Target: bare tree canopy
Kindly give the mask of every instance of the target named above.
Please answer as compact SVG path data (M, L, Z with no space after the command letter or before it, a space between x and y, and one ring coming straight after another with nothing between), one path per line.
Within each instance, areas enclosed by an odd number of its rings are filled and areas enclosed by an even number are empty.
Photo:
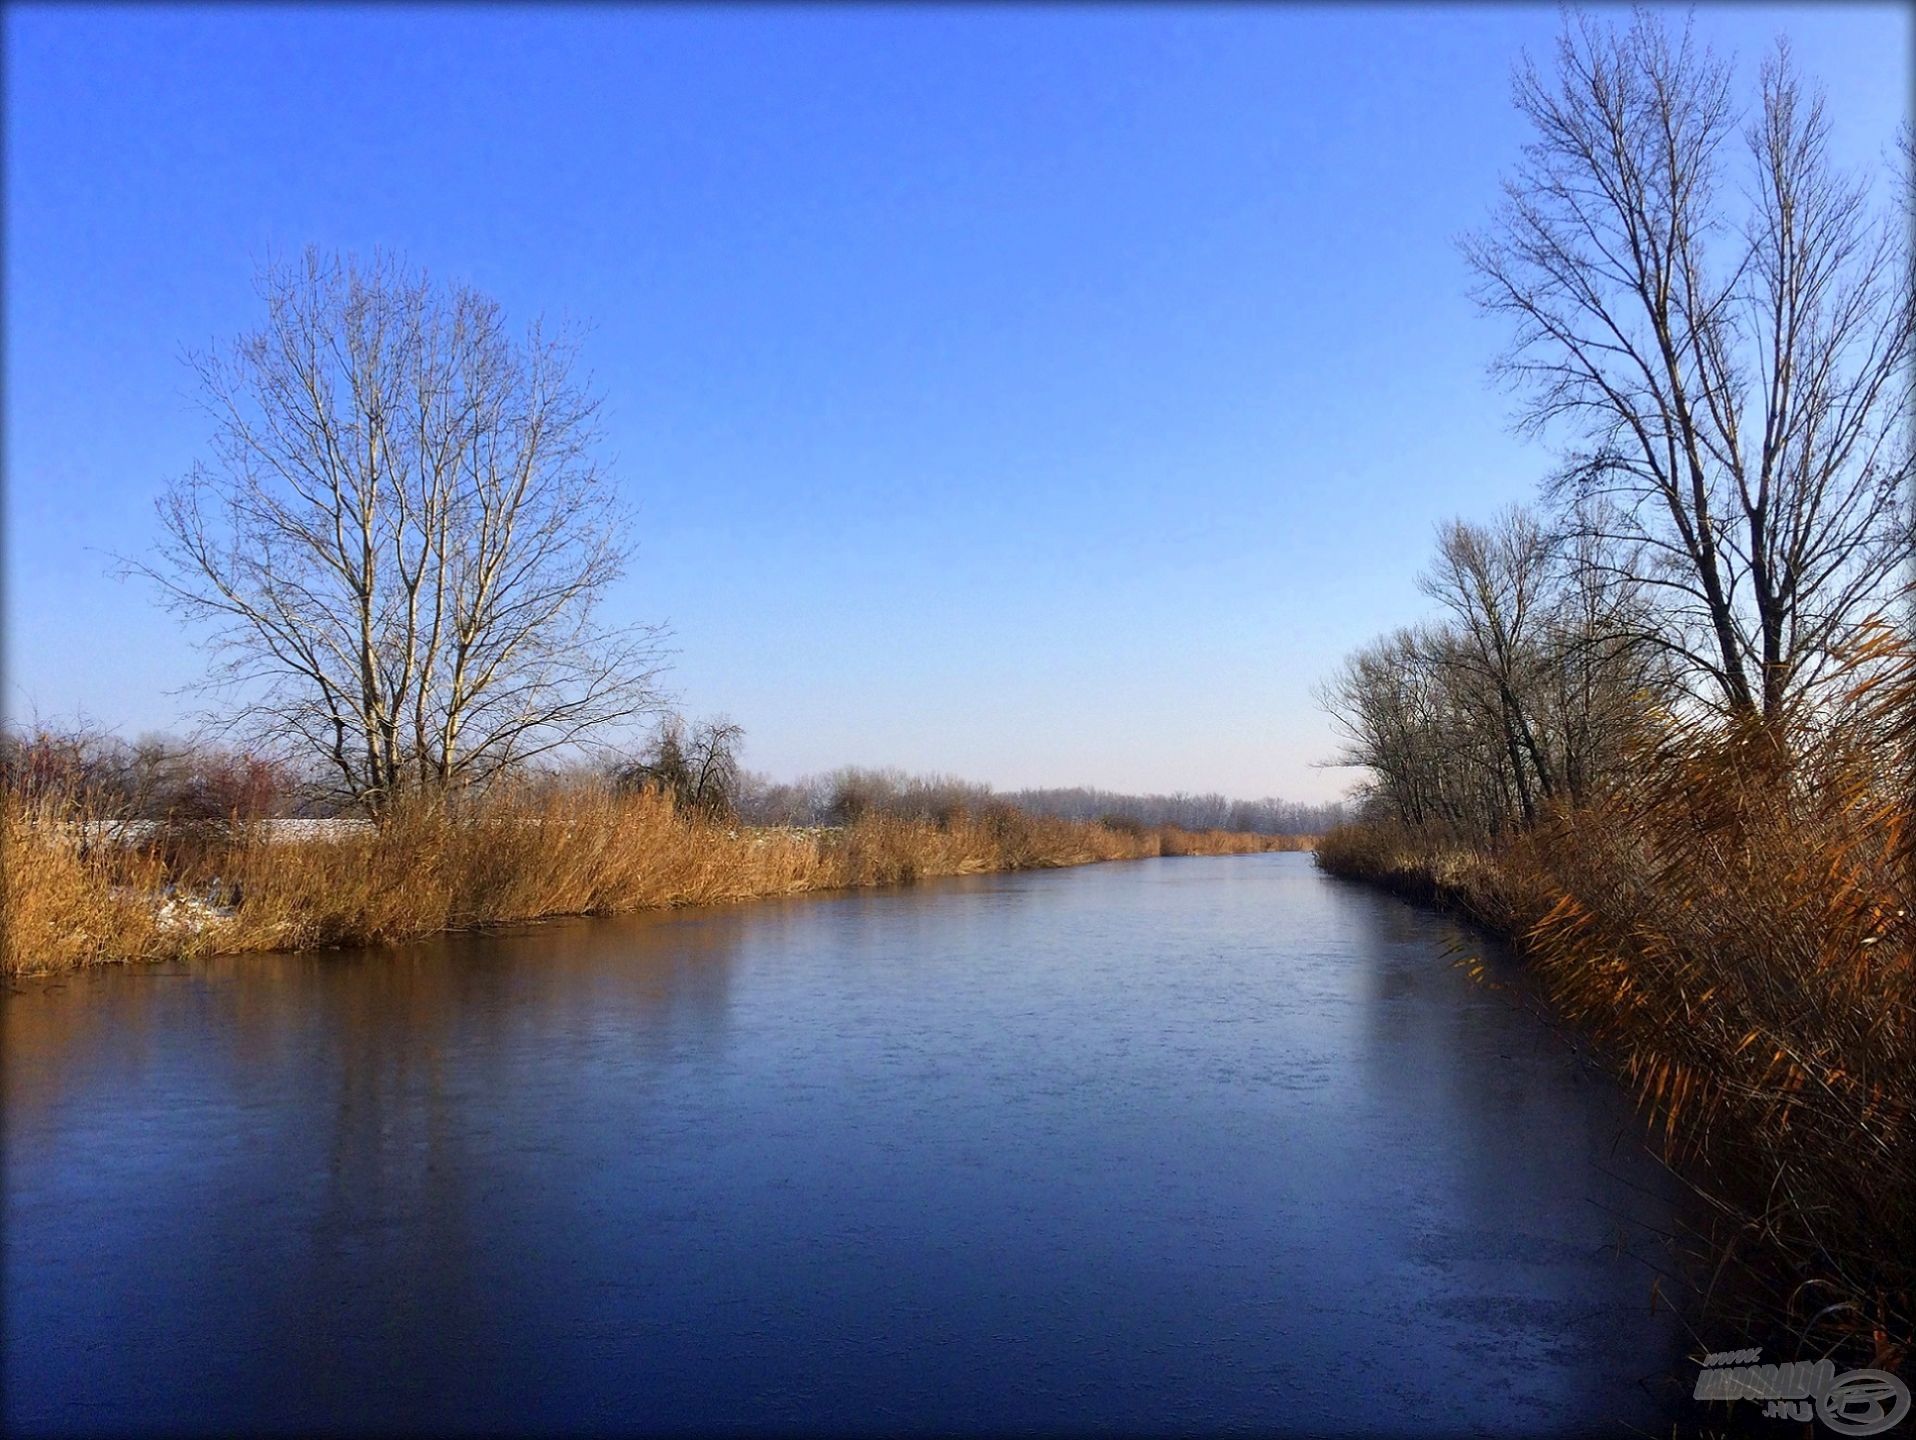
M600 603L630 557L629 527L610 478L596 460L598 401L574 377L576 347L532 329L521 339L507 331L498 303L465 286L437 286L384 254L365 264L308 251L297 263L265 267L257 281L267 319L225 351L192 359L215 430L210 463L198 464L158 500L162 538L153 557L130 567L156 580L178 614L211 625L212 683L229 702L234 725L321 759L344 793L375 812L405 789L475 783L530 758L585 743L654 708L660 637L657 627L602 625Z
M1515 321L1515 341L1501 368L1528 396L1523 418L1535 432L1569 423L1577 439L1557 492L1590 516L1610 517L1599 538L1625 546L1613 558L1652 586L1657 597L1655 639L1680 657L1697 690L1729 711L1773 719L1824 672L1866 616L1885 607L1911 543L1899 506L1911 473L1912 298L1907 217L1872 207L1870 186L1832 163L1822 97L1795 74L1786 44L1763 64L1755 112L1742 134L1742 164L1732 170L1738 125L1729 65L1642 11L1623 31L1582 16L1565 32L1552 78L1527 65L1518 76L1515 101L1534 131L1491 231L1466 243L1482 305Z
M724 716L708 717L688 727L682 717L672 713L663 719L647 747L636 760L615 766L613 774L622 787L652 786L672 798L679 812L729 820L737 817L744 777L737 757L745 736L744 728Z
M1448 612L1441 620L1396 632L1358 650L1319 693L1346 745L1339 762L1371 770L1370 798L1396 819L1477 839L1533 822L1554 806L1581 804L1622 766L1628 740L1672 688L1667 655L1647 641L1646 588L1621 575L1589 528L1552 532L1531 511L1512 507L1486 526L1454 521L1439 528L1435 558L1421 587Z

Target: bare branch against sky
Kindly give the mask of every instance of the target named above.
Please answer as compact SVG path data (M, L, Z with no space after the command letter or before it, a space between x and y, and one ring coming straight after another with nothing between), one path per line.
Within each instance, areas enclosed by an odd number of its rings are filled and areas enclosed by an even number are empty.
M631 524L596 457L598 401L575 379L575 348L532 327L522 340L509 333L499 305L467 286L439 287L385 254L365 263L309 252L260 274L266 321L226 350L196 356L194 366L215 429L211 452L158 501L164 539L153 558L130 562L186 620L207 623L217 664L209 680L229 724L256 739L317 756L344 793L376 810L405 788L481 781L512 764L589 744L654 708L661 633L654 626L601 624L599 603L632 554Z

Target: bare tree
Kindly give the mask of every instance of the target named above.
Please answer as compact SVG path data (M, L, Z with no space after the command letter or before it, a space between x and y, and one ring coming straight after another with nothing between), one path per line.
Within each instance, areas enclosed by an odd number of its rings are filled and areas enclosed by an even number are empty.
M1458 681L1485 695L1476 707L1496 715L1524 823L1535 821L1539 800L1548 801L1558 789L1558 770L1535 712L1545 653L1537 643L1537 632L1548 619L1548 592L1555 541L1531 513L1513 506L1488 528L1455 521L1440 530L1436 562L1423 578L1422 589L1453 613L1456 642L1445 647L1443 660L1456 671Z
M258 280L266 322L226 351L193 357L215 432L213 458L171 486L158 502L163 535L154 557L130 565L157 582L175 611L211 626L212 686L229 698L234 725L320 757L344 793L376 814L403 790L479 782L527 759L583 744L653 708L660 636L656 627L600 624L601 601L630 556L629 532L611 481L596 459L598 401L573 378L576 347L532 329L523 339L508 333L498 303L465 286L438 287L384 255L365 265L308 251L297 263L265 267Z
M1670 702L1679 687L1669 652L1645 638L1655 632L1655 608L1615 542L1605 537L1616 529L1597 506L1585 505L1557 539L1549 614L1544 628L1549 678L1546 728L1557 737L1562 789L1573 803L1584 801L1598 782L1614 776L1623 765L1628 741L1640 732L1647 713Z
M1822 99L1796 77L1785 45L1763 66L1757 115L1748 129L1747 215L1732 217L1725 167L1737 124L1728 65L1643 11L1624 32L1581 18L1562 38L1554 81L1527 64L1517 77L1516 102L1534 130L1491 233L1466 242L1481 304L1516 321L1515 343L1500 368L1528 392L1525 423L1537 432L1568 421L1580 438L1557 488L1566 499L1607 498L1617 528L1602 537L1627 542L1659 601L1650 639L1669 648L1725 709L1772 719L1821 674L1868 613L1880 607L1911 542L1897 499L1909 477L1912 320L1906 226L1870 210L1868 186L1832 165Z
M1408 824L1475 836L1496 831L1511 808L1509 760L1501 730L1486 730L1483 710L1460 694L1455 631L1445 626L1402 628L1357 650L1321 689L1318 697L1347 743L1336 763L1370 770L1369 798Z
M615 770L617 782L628 787L653 787L672 797L679 811L723 819L734 819L739 812L744 780L738 753L745 735L743 727L722 716L703 719L689 728L679 715L667 715L640 758Z
M1357 651L1319 694L1347 744L1338 762L1370 770L1370 807L1410 824L1477 841L1535 821L1552 806L1578 803L1618 775L1630 740L1642 733L1644 719L1669 700L1668 666L1661 652L1638 639L1645 626L1640 588L1618 574L1589 529L1550 531L1530 510L1512 508L1485 527L1455 521L1439 529L1436 556L1421 585L1448 613L1437 622L1395 632Z

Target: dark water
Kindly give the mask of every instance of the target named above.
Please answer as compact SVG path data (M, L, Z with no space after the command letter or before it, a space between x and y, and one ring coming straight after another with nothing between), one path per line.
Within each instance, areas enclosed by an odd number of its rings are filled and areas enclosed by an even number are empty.
M17 985L4 1004L4 1420L7 1430L588 1431L672 1430L1510 1432L1654 1422L1692 1378L1670 1313L1651 1304L1648 1227L1669 1228L1675 1186L1643 1150L1628 1105L1528 1011L1449 964L1449 925L1281 855L1112 865L530 930L385 953L265 957Z

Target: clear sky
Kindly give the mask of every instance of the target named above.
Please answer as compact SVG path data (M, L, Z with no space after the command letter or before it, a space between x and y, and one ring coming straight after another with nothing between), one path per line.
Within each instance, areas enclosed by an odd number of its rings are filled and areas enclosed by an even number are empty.
M396 248L437 275L476 282L512 312L585 320L620 481L641 515L639 562L612 602L619 616L670 622L678 651L669 683L690 713L727 712L748 728L747 764L787 776L850 762L943 770L990 782L1328 797L1349 777L1313 767L1333 746L1310 689L1349 647L1424 610L1413 584L1435 522L1528 496L1548 457L1508 434L1509 401L1484 378L1502 331L1470 309L1454 238L1483 221L1521 141L1507 81L1522 47L1546 56L1560 21L1554 7L1058 7L1052 8L99 8L8 7L6 18L6 711L143 729L176 727L202 659L141 586L111 578L109 556L151 543L153 494L206 446L180 355L257 323L253 262L303 246ZM1699 32L1746 66L1782 31L1831 90L1838 146L1851 163L1878 162L1909 102L1912 33L1907 7L1715 7L1697 12Z

